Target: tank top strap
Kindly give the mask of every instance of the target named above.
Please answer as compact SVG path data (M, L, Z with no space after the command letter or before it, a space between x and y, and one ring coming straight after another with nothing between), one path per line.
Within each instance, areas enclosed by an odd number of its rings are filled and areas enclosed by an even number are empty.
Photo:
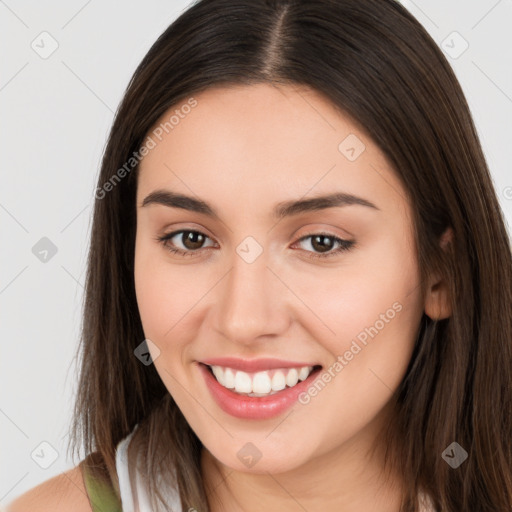
M96 453L92 453L87 456L80 464L82 471L85 487L93 512L122 512L122 505L120 500L117 495L110 479L107 475L102 476L93 474L91 467L97 465Z

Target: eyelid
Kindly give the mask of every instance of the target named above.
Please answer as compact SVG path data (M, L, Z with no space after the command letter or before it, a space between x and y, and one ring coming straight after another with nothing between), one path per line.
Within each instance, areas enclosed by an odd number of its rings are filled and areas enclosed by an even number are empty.
M210 234L210 230L202 225L194 223L190 223L190 225L178 223L173 224L164 226L161 230L162 236L174 235L180 232L185 231L190 231L199 233L209 237L209 238L214 239L214 237ZM179 224L179 228L174 228L175 224Z
M292 247L309 238L316 236L322 236L330 238L334 240L334 243L339 245L339 248L332 249L325 253L320 253L312 251L304 251L309 254L307 257L311 259L319 258L320 259L327 259L331 257L334 257L352 248L356 243L354 239L349 239L340 237L333 233L320 230L314 230L301 236L297 241L293 243Z
M191 256L197 254L206 249L211 249L211 246L206 247L202 247L196 250L188 250L177 248L171 249L166 243L176 236L188 232L190 232L202 235L206 238L216 243L214 239L207 234L197 229L186 228L182 228L164 234L155 238L159 242L169 251L179 253L186 254Z

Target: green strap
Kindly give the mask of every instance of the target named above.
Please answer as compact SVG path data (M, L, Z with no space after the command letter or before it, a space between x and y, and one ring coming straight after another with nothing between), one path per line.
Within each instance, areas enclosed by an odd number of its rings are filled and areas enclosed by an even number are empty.
M122 506L112 486L107 482L94 477L90 472L86 464L83 464L82 468L86 490L92 507L93 512L122 512Z

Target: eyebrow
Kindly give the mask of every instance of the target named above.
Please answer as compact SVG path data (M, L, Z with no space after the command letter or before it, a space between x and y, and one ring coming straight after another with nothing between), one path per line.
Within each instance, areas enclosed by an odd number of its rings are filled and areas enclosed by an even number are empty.
M279 219L296 215L307 212L330 208L357 205L379 210L377 206L368 200L354 195L342 192L337 192L326 195L305 199L284 201L277 204L274 208L272 213L274 218ZM152 192L143 200L141 207L153 204L161 205L174 208L178 208L203 214L218 220L221 220L216 209L203 200L168 190L159 189Z

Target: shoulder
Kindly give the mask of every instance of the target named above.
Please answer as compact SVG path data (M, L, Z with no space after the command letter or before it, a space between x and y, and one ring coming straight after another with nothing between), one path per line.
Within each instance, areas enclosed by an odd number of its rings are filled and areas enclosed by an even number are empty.
M72 509L75 512L91 512L92 508L84 484L81 466L76 467L64 472L49 479L29 490L8 504L4 512L67 512Z

